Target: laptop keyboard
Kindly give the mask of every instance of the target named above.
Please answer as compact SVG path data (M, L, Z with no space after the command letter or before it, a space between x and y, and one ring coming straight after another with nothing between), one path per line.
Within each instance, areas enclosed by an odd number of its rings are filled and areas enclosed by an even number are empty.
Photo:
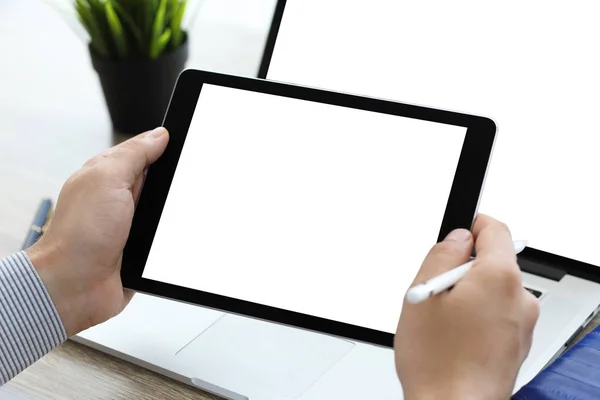
M526 290L533 294L536 298L540 298L542 294L542 292L532 289L525 287Z

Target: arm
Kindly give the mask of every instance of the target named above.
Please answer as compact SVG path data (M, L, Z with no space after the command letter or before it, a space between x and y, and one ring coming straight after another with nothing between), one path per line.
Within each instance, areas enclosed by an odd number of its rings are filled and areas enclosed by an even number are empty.
M168 142L168 135L164 127L137 136L94 157L68 179L61 191L52 220L43 236L30 248L0 260L0 385L5 383L69 337L119 314L129 302L133 294L122 287L120 276L122 252L128 236L136 201L140 193L146 168L162 154Z
M67 339L65 329L45 287L25 252L20 252L0 260L0 385L2 385L28 366Z

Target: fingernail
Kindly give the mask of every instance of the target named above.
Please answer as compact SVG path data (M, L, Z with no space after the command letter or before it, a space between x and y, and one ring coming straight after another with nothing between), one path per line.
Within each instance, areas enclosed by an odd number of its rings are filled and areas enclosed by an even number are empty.
M464 242L470 239L471 235L470 231L465 229L457 229L451 232L450 232L446 238L446 240L448 240L460 242Z
M158 127L148 133L145 137L153 139L157 138L164 134L166 131L164 127Z

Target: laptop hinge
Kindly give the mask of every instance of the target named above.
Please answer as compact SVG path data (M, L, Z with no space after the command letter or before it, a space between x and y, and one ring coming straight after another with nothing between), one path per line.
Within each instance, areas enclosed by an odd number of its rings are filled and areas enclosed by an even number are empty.
M518 263L522 271L556 281L560 281L566 274L564 270L544 264L537 262L532 261L525 258L519 255L518 259Z

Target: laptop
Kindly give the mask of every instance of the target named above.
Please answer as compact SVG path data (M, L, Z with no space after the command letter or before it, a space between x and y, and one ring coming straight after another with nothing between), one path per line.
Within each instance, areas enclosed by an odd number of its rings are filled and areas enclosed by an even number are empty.
M592 93L598 93L597 62L581 48L596 35L583 32L596 29L594 24L578 23L555 39L552 20L576 11L544 5L547 18L540 19L535 7L513 2L493 7L464 2L448 4L375 1L369 8L358 2L290 0L277 3L259 77L284 81L494 116L500 130L480 209L508 223L517 239L529 239L530 246L519 258L525 286L539 297L543 308L535 330L532 351L520 370L515 390L521 387L563 350L573 336L594 317L600 304L599 261L592 230L584 228L600 223L600 217L592 201L595 197L592 186L580 186L582 182L593 181L593 158L585 156L595 147L584 141L594 107ZM269 323L268 343L264 342L266 324L247 318L139 293L121 316L77 336L75 340L227 398L297 398L308 399L335 398L401 398L390 349L313 333ZM578 59L578 71L568 75L573 85L566 85L565 71L570 71L568 59ZM537 53L519 44L522 37L540 45ZM521 118L526 106L537 112L530 121ZM540 26L540 35L532 38L529 20ZM210 347L215 351L201 360L193 355ZM580 155L556 164L572 153L575 145ZM574 21L592 17L592 13L578 13ZM558 66L551 54L564 54ZM575 100L576 107L564 102L564 97ZM485 18L491 11L502 18ZM575 201L564 194L579 193ZM549 115L557 122L545 125ZM561 43L563 53L552 51ZM235 356L243 348L243 360ZM277 357L268 350L277 347ZM541 56L542 66L533 64ZM568 43L582 44L569 49Z
M259 74L261 78L345 91L473 113L492 116L498 127L498 137L479 210L507 223L515 238L528 239L530 245L519 257L525 286L540 299L542 308L530 355L524 363L517 385L525 384L554 357L598 313L600 270L598 190L594 184L600 172L596 111L600 106L599 58L590 51L600 33L600 26L593 21L597 5L588 2L566 5L511 0L495 4L467 0L423 2L375 0L368 3L338 0L288 0L279 2ZM563 29L555 29L559 20Z

